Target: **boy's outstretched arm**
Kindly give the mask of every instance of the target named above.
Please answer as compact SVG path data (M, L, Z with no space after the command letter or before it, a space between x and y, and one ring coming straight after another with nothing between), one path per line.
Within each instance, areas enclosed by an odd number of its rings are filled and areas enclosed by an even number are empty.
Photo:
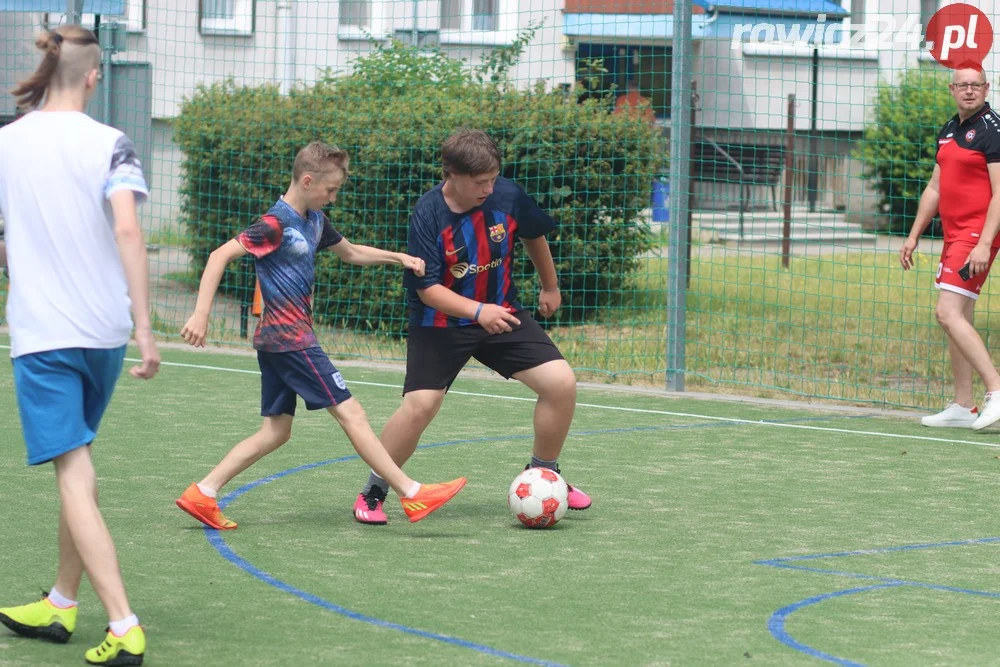
M393 264L401 265L405 269L411 270L418 276L424 276L425 264L423 259L403 253L393 252L369 246L352 244L345 238L331 247L333 251L342 261L356 265Z
M183 340L193 346L200 347L204 346L207 331L208 321L214 297L220 283L226 267L229 263L247 254L247 251L237 240L233 239L213 251L210 255L201 279L195 310L181 331Z

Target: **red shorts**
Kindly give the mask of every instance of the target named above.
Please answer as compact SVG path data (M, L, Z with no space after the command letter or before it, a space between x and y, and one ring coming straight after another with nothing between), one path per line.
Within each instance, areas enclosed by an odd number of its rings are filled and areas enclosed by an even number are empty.
M991 250L988 268L965 281L959 274L960 269L964 266L969 255L976 245L974 242L957 241L944 244L935 280L935 287L961 294L974 300L978 298L980 291L986 280L991 266L999 249L994 246Z

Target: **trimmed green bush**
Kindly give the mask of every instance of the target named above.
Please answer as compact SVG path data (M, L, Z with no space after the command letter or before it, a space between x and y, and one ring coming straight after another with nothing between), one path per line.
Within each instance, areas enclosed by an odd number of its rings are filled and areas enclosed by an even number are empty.
M873 106L873 121L866 129L855 155L865 163L864 177L871 181L879 196L879 203L888 217L888 232L908 233L918 208L920 197L933 171L936 151L936 136L941 127L956 111L955 102L948 90L949 74L930 70L912 69L903 73L897 86L880 85Z
M334 225L352 242L405 251L409 213L418 198L441 180L439 148L444 139L459 126L485 129L498 141L504 156L503 174L519 183L560 225L549 237L565 301L557 322L581 322L631 288L639 258L653 243L640 215L649 205L652 180L666 160L666 143L661 134L636 117L609 115L597 101L577 104L574 98L540 88L520 92L503 84L503 74L512 58L494 58L478 70L456 69L450 60L419 54L396 42L360 60L352 76L325 79L282 97L274 87L239 88L231 82L202 87L184 103L173 132L183 154L182 215L191 232L194 269L203 269L209 253L263 214L288 185L294 153L313 139L345 147L351 155L351 175L329 214ZM317 261L316 321L363 330L400 334L406 327L405 299L399 270L348 265L327 252ZM522 256L521 297L526 306L533 305L538 295L530 260ZM232 267L224 282L226 289L240 289L248 283L238 267Z

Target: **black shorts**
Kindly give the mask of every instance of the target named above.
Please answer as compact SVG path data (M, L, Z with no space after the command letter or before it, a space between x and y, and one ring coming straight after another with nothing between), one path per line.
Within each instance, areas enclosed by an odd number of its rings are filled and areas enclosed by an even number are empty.
M458 327L440 327L410 326L407 348L407 367L403 393L424 389L448 389L464 366L473 358L508 379L518 372L534 368L548 362L564 359L558 349L546 333L531 317L526 310L513 314L522 324L510 332L491 335L478 325Z

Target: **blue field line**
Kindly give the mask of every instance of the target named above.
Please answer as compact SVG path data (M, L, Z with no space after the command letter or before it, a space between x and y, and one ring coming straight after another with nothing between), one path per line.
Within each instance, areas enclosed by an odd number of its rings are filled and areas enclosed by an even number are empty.
M881 582L874 585L843 590L811 597L783 607L772 614L768 622L768 629L776 639L787 646L810 656L838 664L864 667L859 663L825 653L796 640L785 629L785 622L790 615L802 608L843 596L890 588L912 587L991 598L1000 600L1000 592L976 590L923 582L881 577L860 573L818 568L791 564L800 561L892 553L939 548L987 544L1000 542L1000 536L966 540L916 544L881 548L787 557L754 561L758 565Z
M475 651L484 654L528 664L563 667L558 663L508 652L488 646L437 633L426 631L366 615L336 604L290 585L261 570L235 553L224 541L219 531L206 528L205 532L209 542L226 560L263 582L312 604L350 619L424 638Z
M798 641L785 630L785 622L791 614L805 607L839 597L900 586L901 584L887 583L837 591L808 598L781 608L774 612L768 620L768 629L774 637L787 646L812 657L845 666L854 667L864 667L863 663L859 663L823 652Z
M336 604L288 584L265 572L237 554L223 539L221 532L205 527L204 531L208 541L224 559L259 580L284 592L295 596L304 601L353 620L475 651L483 654L527 664L563 667L562 664L509 652L458 638L415 628L369 616ZM356 454L303 465L276 473L243 485L217 501L220 508L225 509L235 500L261 486L294 474L337 463L360 459ZM528 439L534 437L526 435L473 438L430 443L419 447L425 449L460 444L491 441Z
M813 554L787 557L783 557L755 562L755 564L778 566L776 564L796 561L835 558L886 553L946 547L964 546L1000 542L1000 537L991 537L966 540L908 545L822 554Z
M414 628L361 614L294 587L261 570L237 554L226 544L220 532L205 527L204 531L209 542L223 558L252 576L265 583L317 606L350 619L355 620L491 655L527 664L558 665L552 662L508 652L457 638ZM328 465L360 459L358 454L354 454L307 464L275 473L243 485L218 500L219 508L225 509L238 498L261 486L295 474ZM579 431L569 434L576 437L633 432L645 432L739 425L735 423L712 421L698 424L649 426ZM534 435L506 435L459 439L419 445L420 450L460 444L533 439ZM834 417L819 416L791 419L786 422L829 420ZM866 415L855 415L848 418L870 418Z
M224 540L220 532L205 527L204 531L209 543L226 560L262 582L317 606L350 619L389 629L395 630L490 655L528 664L559 665L552 662L508 652L446 635L426 631L368 616L331 602L290 585L265 572L235 553ZM353 454L299 466L272 474L243 485L218 500L219 507L224 510L233 502L256 488L292 475L324 466L359 459L358 454ZM675 429L702 428L737 425L730 423L713 421L700 424L672 425L589 430L573 432L569 435L578 437L633 432L661 431ZM510 440L524 440L533 439L534 435L505 435L451 440L420 445L421 450L453 445ZM788 421L810 421L828 419L828 417L808 417Z

